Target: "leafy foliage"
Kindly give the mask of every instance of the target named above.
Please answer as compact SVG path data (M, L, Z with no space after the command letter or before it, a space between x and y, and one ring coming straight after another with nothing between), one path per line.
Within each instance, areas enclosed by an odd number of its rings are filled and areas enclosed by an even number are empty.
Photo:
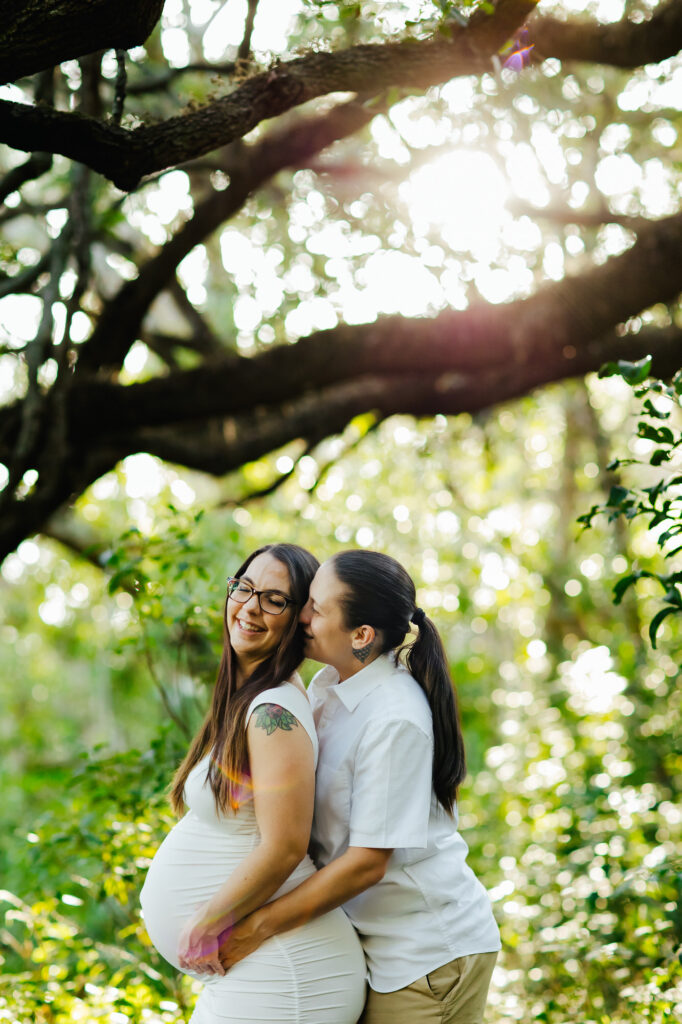
M628 521L643 517L665 562L675 566L674 560L682 551L682 475L679 471L679 454L682 447L682 427L680 417L682 405L682 371L677 372L670 384L648 377L652 362L650 357L634 363L624 361L606 364L600 376L620 376L632 387L640 405L636 436L648 443L648 459L613 459L608 468L614 472L625 466L647 466L663 470L654 482L646 486L642 485L643 472L631 485L614 484L605 503L593 507L578 519L586 528L591 526L597 515L606 514L610 523L621 517ZM663 589L662 606L652 618L649 628L650 641L655 648L659 631L666 620L682 613L682 568L673 568L669 573L637 568L622 577L614 587L614 603L620 604L625 594L637 581L645 578L657 581Z
M111 757L86 758L65 783L66 797L41 816L21 844L15 841L15 872L31 881L22 900L5 890L0 897L5 906L5 927L1 934L3 953L3 983L0 992L0 1012L12 1014L8 1020L58 1022L95 1018L109 1021L142 1020L144 1012L154 1011L154 1021L181 1021L192 996L188 982L178 979L150 945L139 914L137 897L144 872L170 823L166 798L169 765L181 755L177 732L165 728L144 755L135 750Z
M69 529L24 541L0 573L0 787L0 872L4 884L0 1018L25 1024L179 1022L189 1015L194 993L150 948L136 905L144 871L171 820L164 791L205 704L219 652L224 580L252 547L281 538L307 545L323 558L350 544L394 552L419 582L419 601L441 628L460 696L471 773L460 801L460 820L474 870L490 890L505 943L490 998L489 1024L536 1020L554 1024L667 1024L682 1009L681 659L676 579L669 572L680 514L673 468L679 455L679 390L669 394L644 362L615 365L617 377L546 389L518 402L454 419L355 418L339 437L300 439L213 480L136 453L95 482L67 514ZM185 256L168 290L159 294L115 378L123 387L225 356L248 358L345 321L349 328L387 314L415 318L513 300L626 250L645 218L665 217L679 208L679 112L671 101L680 70L675 59L635 70L539 57L521 76L492 64L479 80L458 79L425 95L396 87L378 101L372 124L300 166L289 164ZM70 307L69 354L79 356L102 309L172 242L209 195L225 191L269 126L209 159L148 178L134 195L123 197L98 175L74 195L74 174L62 158L8 199L0 258L4 301L0 400L10 404L30 387L26 356L45 310L56 318L54 357ZM163 21L144 45L129 54L125 124L155 124L226 94L245 77L311 51L448 34L481 3L420 0L306 0L283 26L266 33L262 1L247 65L211 78L205 62L234 64L244 24L225 25L240 4L167 0ZM55 240L68 217L89 227L93 262L83 268L75 258L46 283ZM178 434L197 449L261 428L260 407L249 422L214 420L206 433L184 420ZM82 69L71 61L56 72L56 105L74 111L88 92ZM610 453L629 435L630 387L640 391L642 432L633 455L606 469ZM104 110L112 108L117 65L111 52L103 56L96 91ZM641 311L627 329L668 327L679 314L670 304ZM626 10L645 27L653 5L636 0ZM54 361L46 358L37 384L48 395ZM24 158L7 150L0 157L5 175ZM590 505L589 529L576 536L575 517ZM284 485L264 499L246 500L281 479ZM33 494L30 472L18 484L22 498ZM63 360L57 381L70 380L70 360Z
M308 546L321 556L361 542L392 551L419 581L419 602L441 627L459 692L471 772L460 799L460 820L474 869L489 889L505 943L488 1009L492 1024L534 1019L560 1024L569 1019L594 1024L665 1024L678 1010L682 981L677 951L682 941L682 818L680 814L682 693L675 637L660 651L642 643L637 605L626 598L616 614L608 593L632 555L630 531L620 533L603 517L576 538L574 524L580 506L597 501L606 478L594 474L614 440L598 430L613 412L611 380L551 390L484 417L425 421L393 419L364 437L362 450L353 448L353 431L300 462L281 490L251 506L169 509L168 485L178 482L175 470L163 469L157 494L134 506L138 531L120 530L137 483L132 462L85 496L80 510L120 532L107 561L115 593L99 598L89 569L74 560L66 573L47 543L15 583L15 601L25 605L24 633L36 635L33 651L14 650L15 665L3 680L37 677L36 652L46 640L59 657L58 685L66 699L46 722L38 702L23 711L24 782L23 803L11 795L2 811L2 863L8 915L2 937L4 1010L22 1020L100 1019L110 1024L183 1020L195 994L150 948L136 907L148 860L172 822L164 793L187 740L149 678L150 663L179 719L191 728L204 705L217 654L224 580L249 549L280 536ZM52 766L47 757L51 724L83 710L81 691L68 689L78 658L100 665L113 648L139 696L115 699L111 711L122 733L119 754L88 744L78 757L75 733ZM79 573L88 581L94 608L100 599L122 623L92 641L93 624L75 616L53 627L40 620L41 571L70 591ZM270 477L275 465L267 460L247 468L251 482ZM5 764L16 754L16 744L6 740ZM245 483L241 472L228 483L233 490ZM221 493L206 493L205 506ZM90 670L90 686L102 683Z

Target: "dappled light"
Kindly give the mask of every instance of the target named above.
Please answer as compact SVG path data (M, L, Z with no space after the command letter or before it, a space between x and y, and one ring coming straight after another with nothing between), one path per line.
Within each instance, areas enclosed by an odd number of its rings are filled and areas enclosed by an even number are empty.
M148 25L153 2L130 6L123 39L99 35L85 18L58 41L37 13L2 30L0 55L9 80L0 89L0 508L1 870L0 1021L180 1024L190 1016L200 986L173 970L150 944L138 906L140 886L160 841L173 824L167 786L206 710L222 649L225 582L252 549L274 541L297 542L323 560L348 547L394 554L417 582L417 602L441 632L459 701L469 765L457 808L471 866L488 891L503 943L490 991L485 1024L668 1024L682 1012L681 907L682 378L680 372L682 257L682 76L680 0L228 0L166 0ZM247 770L232 777L241 803L254 799Z

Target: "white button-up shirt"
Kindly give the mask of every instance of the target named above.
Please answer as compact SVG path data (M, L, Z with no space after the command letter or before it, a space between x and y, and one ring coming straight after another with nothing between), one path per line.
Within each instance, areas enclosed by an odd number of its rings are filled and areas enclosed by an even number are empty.
M314 856L320 867L342 855L348 847L393 848L384 879L343 905L359 934L367 958L370 984L378 992L394 991L460 956L498 950L501 942L487 893L466 863L467 845L457 831L457 817L451 818L436 800L432 785L433 728L430 709L423 691L410 674L389 655L384 655L342 682L331 665L321 670L308 687L320 745L312 838Z

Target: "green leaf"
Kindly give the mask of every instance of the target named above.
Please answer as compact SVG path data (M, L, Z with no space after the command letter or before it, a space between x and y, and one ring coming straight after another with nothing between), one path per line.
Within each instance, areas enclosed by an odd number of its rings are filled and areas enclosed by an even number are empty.
M662 411L656 408L650 399L647 399L644 403L643 407L647 415L652 418L664 420L670 418L670 410Z
M670 615L676 613L680 610L676 607L668 606L659 611L652 620L649 627L649 636L653 648L656 649L657 645L657 634L664 620Z
M675 437L671 429L667 427L656 427L645 422L640 422L638 426L638 436L648 439L660 444L675 444Z
M627 590L643 575L642 571L637 571L620 579L615 585L613 589L613 600L616 605L620 604Z
M647 355L643 359L633 362L622 360L615 362L609 362L600 368L598 375L600 378L614 376L620 376L631 385L641 384L649 375L652 362L652 355Z
M658 466L670 460L672 453L671 451L664 449L658 449L653 452L648 462L653 466Z
M607 506L614 507L623 506L630 497L630 491L626 488L619 485L612 485L607 502Z
M678 536L682 531L682 524L671 527L667 530L660 534L657 540L659 547L664 547L667 542L673 537Z

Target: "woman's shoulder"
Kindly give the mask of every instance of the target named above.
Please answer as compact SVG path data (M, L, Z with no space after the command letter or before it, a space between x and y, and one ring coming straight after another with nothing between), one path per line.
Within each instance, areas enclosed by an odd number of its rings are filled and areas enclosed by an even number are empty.
M307 694L299 677L295 673L295 677L276 686L263 691L253 699L247 711L246 720L247 725L251 716L256 709L265 705L274 705L289 712L303 728L310 738L313 748L315 763L317 762L318 744L312 710Z
M426 731L431 731L431 713L426 695L418 682L401 662L393 659L386 664L386 675L382 686L375 691L374 709L382 718L411 723Z
M262 691L252 700L247 712L247 719L256 707L266 704L274 704L290 710L296 717L312 715L309 699L300 677L296 673L290 679L276 686Z

